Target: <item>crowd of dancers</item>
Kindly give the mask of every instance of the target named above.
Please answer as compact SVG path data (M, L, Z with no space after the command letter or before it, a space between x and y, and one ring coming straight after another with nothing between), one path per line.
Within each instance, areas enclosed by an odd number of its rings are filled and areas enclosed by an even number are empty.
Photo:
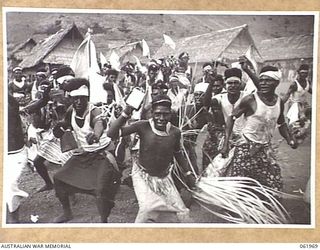
M73 216L69 200L76 193L95 195L101 222L107 222L115 201L116 194L123 180L122 173L125 168L132 168L130 176L139 205L135 223L157 222L159 214L169 211L175 213L181 222L190 222L189 211L180 196L181 189L193 190L197 188L197 181L203 176L213 174L222 177L249 177L270 188L281 191L283 186L281 169L274 155L272 140L276 127L289 146L295 149L308 134L311 121L311 110L306 93L312 93L308 64L302 64L297 71L296 79L282 98L275 93L281 79L281 71L273 66L265 65L257 72L251 62L245 56L241 56L237 67L231 67L218 61L211 61L202 65L203 77L196 79L186 51L177 58L169 57L159 60L152 60L144 66L128 62L123 64L120 72L107 63L102 65L99 74L105 78L103 85L104 101L92 102L90 97L95 83L84 78L77 77L72 69L66 65L56 68L39 68L34 82L28 82L23 74L23 69L19 67L13 68L13 75L8 84L8 153L4 173L8 223L19 223L19 209L21 198L29 195L18 188L18 180L24 167L28 164L42 177L44 184L37 192L54 191L62 207L62 214L54 219L52 223L63 223L72 220ZM51 178L45 165L46 161L62 166ZM197 145L198 134L206 128L207 133L203 145ZM202 147L202 165L197 159L196 147ZM287 112L285 108L287 101L289 107ZM219 161L226 163L220 167ZM126 162L129 157L130 165Z

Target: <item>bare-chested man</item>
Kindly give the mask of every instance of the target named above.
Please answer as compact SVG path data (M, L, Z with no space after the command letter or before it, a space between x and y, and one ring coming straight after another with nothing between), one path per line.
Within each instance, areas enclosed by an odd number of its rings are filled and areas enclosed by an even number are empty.
M128 126L123 126L131 114L132 110L128 105L123 113L110 127L108 131L108 136L114 138L119 136L119 128L121 137L133 133L138 133L140 137L140 150L139 159L133 164L132 176L134 188L139 204L139 211L135 221L136 223L155 222L162 212L173 212L177 214L179 220L181 221L188 217L189 211L184 204L174 184L171 175L173 157L175 158L184 171L187 183L189 187L193 187L195 183L195 178L190 170L190 167L184 157L181 148L181 134L180 130L169 122L171 118L171 101L169 97L165 95L158 95L152 101L152 118L148 120L139 121Z

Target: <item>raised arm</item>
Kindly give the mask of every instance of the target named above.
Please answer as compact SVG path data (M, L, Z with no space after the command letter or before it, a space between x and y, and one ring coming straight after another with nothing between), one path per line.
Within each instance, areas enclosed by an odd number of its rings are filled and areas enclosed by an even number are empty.
M287 92L282 98L283 103L286 103L288 100L290 96L290 95L296 91L297 91L297 85L294 81L290 86Z
M147 121L138 121L133 123L129 125L125 125L128 120L130 117L133 110L133 108L129 106L127 106L122 113L116 120L111 123L109 128L107 134L110 138L115 139L119 137L120 136L124 136L129 135L133 133L140 133L140 132L142 125Z
M208 107L212 106L211 105L212 94L213 84L214 83L210 82L207 89L206 88L206 92L204 94L203 101L202 99L203 106Z
M202 99L203 106L208 107L210 107L211 106L212 94L213 85L215 80L215 77L213 76L208 76L210 77L209 82L209 84L207 88L205 93L204 94L203 101Z
M239 61L241 65L242 70L250 77L254 84L256 88L258 88L259 80L258 76L249 68L252 67L253 69L253 66L251 62L244 56L241 56L239 59Z
M49 100L49 95L44 95L43 97L34 101L27 106L22 109L21 111L22 113L24 112L30 114L32 114L38 112L42 107L46 106Z

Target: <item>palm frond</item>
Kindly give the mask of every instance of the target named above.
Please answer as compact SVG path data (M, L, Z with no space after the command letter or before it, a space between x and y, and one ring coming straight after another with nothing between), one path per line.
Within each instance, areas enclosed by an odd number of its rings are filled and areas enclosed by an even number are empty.
M200 205L217 216L232 222L241 223L275 224L290 222L290 217L288 213L274 195L281 192L271 190L262 186L260 183L253 179L245 177L217 177L213 178L203 177L197 182L197 190L191 190L192 195ZM218 207L221 212L215 211L213 209Z

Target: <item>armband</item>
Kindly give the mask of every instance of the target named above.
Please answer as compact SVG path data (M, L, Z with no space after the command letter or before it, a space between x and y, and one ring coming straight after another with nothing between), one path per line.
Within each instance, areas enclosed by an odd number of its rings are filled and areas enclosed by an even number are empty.
M188 171L183 175L186 177L194 174L193 173L192 171Z

